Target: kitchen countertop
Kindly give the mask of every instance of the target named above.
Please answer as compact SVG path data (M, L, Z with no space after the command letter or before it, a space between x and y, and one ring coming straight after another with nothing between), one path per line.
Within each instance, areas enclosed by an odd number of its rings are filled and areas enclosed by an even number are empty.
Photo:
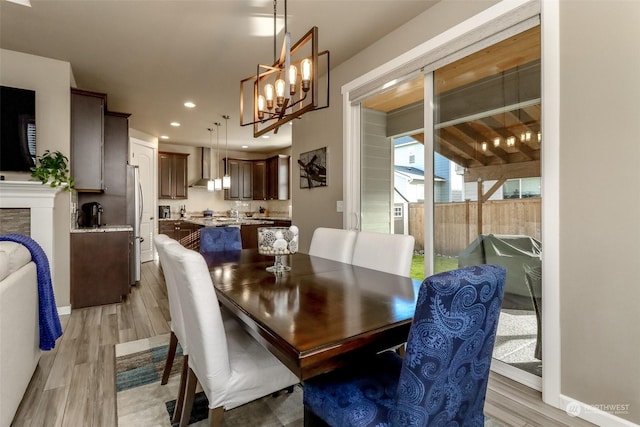
M184 221L206 227L215 227L233 225L271 225L275 223L271 220L269 220L262 218L257 219L251 218L241 218L237 219L224 217L207 218L201 217L193 217L191 218L187 218L181 219Z
M107 225L94 228L75 228L71 230L71 233L88 233L111 232L122 232L133 231L133 227L129 225Z
M247 217L242 215L240 217L241 222L247 220L261 221L265 220L270 221L291 221L291 217L273 216L259 216L255 215L251 217ZM158 218L158 221L177 221L184 220L182 221L198 220L202 220L205 218L201 216L190 216L183 218L178 217L164 218ZM219 219L222 220L231 221L232 219L228 217L222 217L216 216L212 218L215 220Z

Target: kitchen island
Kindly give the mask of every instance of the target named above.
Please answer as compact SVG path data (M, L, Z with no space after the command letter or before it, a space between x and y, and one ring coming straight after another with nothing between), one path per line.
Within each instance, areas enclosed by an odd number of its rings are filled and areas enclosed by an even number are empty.
M179 219L159 219L159 232L177 240L184 246L194 250L199 250L199 230L203 227L220 227L233 226L240 227L243 248L257 248L257 228L265 226L282 226L287 227L291 225L291 221L289 218L261 217L257 218L241 217L237 218L225 217L209 217L191 216L191 217Z

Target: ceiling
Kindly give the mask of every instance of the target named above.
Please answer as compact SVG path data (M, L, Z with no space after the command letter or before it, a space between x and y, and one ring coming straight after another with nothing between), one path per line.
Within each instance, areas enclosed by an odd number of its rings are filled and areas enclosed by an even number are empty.
M228 134L229 150L248 145L247 151L271 151L291 144L291 133L288 124L269 139L253 139L251 126L239 127L239 81L255 72L258 63L271 63L273 59L273 0L174 0L170 1L90 0L31 0L32 8L0 0L0 47L7 49L70 62L78 88L108 94L108 110L129 113L131 127L154 136L168 135L170 143L200 146L209 146L210 135L207 129L216 121L222 122L221 139L224 135L224 114L230 115ZM332 69L435 4L439 0L290 0L288 4L288 27L294 41L300 38L313 26L319 27L319 50L330 50ZM197 106L189 110L182 105L186 101L193 101ZM279 17L283 16L285 4L281 1L278 5ZM181 122L181 127L170 127L172 121ZM278 37L278 52L282 42Z

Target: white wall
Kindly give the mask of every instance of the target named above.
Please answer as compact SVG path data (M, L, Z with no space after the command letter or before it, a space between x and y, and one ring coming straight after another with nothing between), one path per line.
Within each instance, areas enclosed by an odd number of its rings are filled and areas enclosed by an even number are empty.
M640 57L638 45L640 38L640 1L573 1L560 3L560 99L560 248L561 348L562 353L561 390L563 394L589 404L629 404L629 413L619 413L620 417L640 424L640 306L640 170L637 163L640 158L640 83Z
M0 81L2 85L34 90L36 95L37 154L41 155L45 150L59 151L70 157L70 87L75 85L70 64L66 62L0 49ZM53 279L56 302L58 307L70 307L70 235L70 205L68 192L59 192L55 199L54 216L54 259L49 261L53 266L54 275ZM5 174L7 180L28 180L31 176L27 173L21 174Z

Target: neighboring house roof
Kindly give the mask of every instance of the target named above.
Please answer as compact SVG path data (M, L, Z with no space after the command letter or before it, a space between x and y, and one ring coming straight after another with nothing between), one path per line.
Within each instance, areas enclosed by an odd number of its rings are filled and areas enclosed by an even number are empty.
M421 143L410 136L402 136L404 137L400 137L394 138L394 145L396 148L400 146L414 144L419 144Z

